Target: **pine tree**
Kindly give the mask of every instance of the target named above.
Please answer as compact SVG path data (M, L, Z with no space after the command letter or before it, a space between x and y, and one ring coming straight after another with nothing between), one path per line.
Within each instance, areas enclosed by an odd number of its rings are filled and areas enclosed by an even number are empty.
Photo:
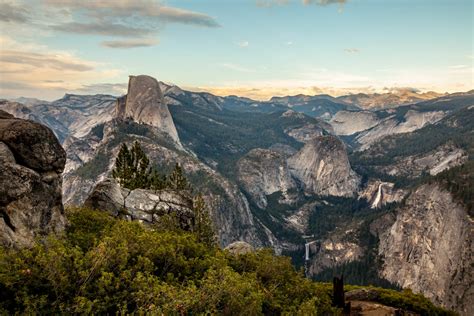
M135 141L130 151L131 155L132 167L132 185L133 189L138 188L142 188L147 189L150 185L150 175L151 171L149 168L149 160L148 158L142 149L139 142Z
M198 194L193 201L193 209L195 217L194 233L197 235L199 241L204 243L210 246L214 246L216 243L216 236L213 228L213 224L203 198L201 194Z
M183 174L183 171L181 166L177 163L176 164L174 169L172 172L169 176L167 181L170 189L181 191L182 190L190 190L190 186L186 178Z
M154 190L155 192L159 190L165 189L167 186L167 181L168 183L167 176L165 175L163 175L158 172L154 167L153 169L150 178L150 189Z
M149 160L148 158L142 149L138 141L135 141L131 149L128 148L126 144L122 144L121 148L117 157L114 168L112 172L113 177L118 181L121 186L130 189L144 188L146 189L150 187L150 175L151 171L149 167Z
M124 142L121 147L118 155L116 159L114 168L112 172L113 178L117 180L122 187L129 187L132 172L131 165L131 155L127 146Z

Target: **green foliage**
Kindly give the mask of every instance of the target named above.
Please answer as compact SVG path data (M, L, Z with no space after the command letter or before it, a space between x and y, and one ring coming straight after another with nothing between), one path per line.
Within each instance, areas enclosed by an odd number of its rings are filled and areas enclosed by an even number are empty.
M190 190L190 186L186 178L183 173L182 167L177 163L176 163L175 167L170 175L168 176L167 181L167 185L170 189L178 191L185 190Z
M378 296L374 301L390 306L413 312L425 316L432 315L455 316L456 313L436 306L423 295L414 293L408 289L401 291L396 291L378 287L369 287L370 290L377 292ZM358 286L346 286L346 291L362 288Z
M453 194L456 199L465 205L469 215L474 218L474 160L470 160L460 166L449 169L435 176L435 181L439 182L444 186Z
M139 188L149 188L151 179L151 170L149 167L149 159L142 149L139 142L135 141L131 149L129 150L126 144L123 143L117 156L112 174L114 178L118 181L121 186L132 190Z
M0 310L4 313L72 314L76 313L95 314L136 313L167 314L197 314L258 315L266 311L278 310L289 313L297 312L302 303L305 311L332 310L329 306L330 299L327 294L314 291L315 285L295 271L288 259L273 256L269 250L242 256L234 256L214 247L198 241L198 236L188 232L178 231L160 231L147 229L138 223L104 217L99 211L75 209L67 212L70 224L63 237L51 237L29 249L20 250L0 248Z
M289 258L276 256L268 249L240 255L233 255L214 246L199 241L199 236L191 232L149 229L137 223L107 217L103 212L77 208L66 211L70 224L63 236L52 236L28 249L14 249L0 248L0 314L119 314L207 315L212 314L229 315L338 315L339 311L331 307L331 284L317 283L305 278L302 271L296 271ZM380 293L379 302L414 311L424 315L450 315L445 311L436 307L420 295L377 288Z
M76 174L81 177L85 179L89 179L94 180L107 168L108 164L108 157L103 151L99 151L94 157L94 158L89 161L85 163L76 170Z
M203 198L201 195L197 195L193 201L193 209L195 217L194 231L199 241L209 246L215 246L217 241L213 226L213 224Z

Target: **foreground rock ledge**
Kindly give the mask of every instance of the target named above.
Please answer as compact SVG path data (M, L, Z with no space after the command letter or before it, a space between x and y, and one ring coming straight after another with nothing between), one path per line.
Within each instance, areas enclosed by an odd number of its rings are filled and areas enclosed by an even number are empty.
M31 246L36 237L63 230L65 225L65 221L61 190L62 182L61 176L66 160L66 154L59 142L51 130L43 125L26 120L18 119L0 109L0 244L10 247Z

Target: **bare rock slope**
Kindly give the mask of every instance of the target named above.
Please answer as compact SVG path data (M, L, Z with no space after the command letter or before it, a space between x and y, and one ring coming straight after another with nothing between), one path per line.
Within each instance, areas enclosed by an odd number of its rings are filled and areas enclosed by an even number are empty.
M359 184L359 178L350 166L345 147L341 140L334 135L317 137L310 141L297 153L288 160L291 172L304 186L306 192L321 195L346 196L352 196L357 189Z
M454 200L451 194L437 185L425 185L421 186L410 195L405 206L398 210L395 221L380 235L379 254L384 262L380 272L382 277L401 286L423 294L434 302L457 311L464 315L474 315L474 277L472 266L474 249L473 234L474 224L464 208Z
M61 186L62 180L61 176L66 160L66 154L51 130L40 124L26 120L18 119L0 110L0 244L8 246L26 246L31 245L36 237L64 229L65 221L62 201Z
M158 128L169 135L175 142L179 143L178 135L172 117L166 104L158 81L154 78L144 75L130 76L127 95L117 100L116 107L116 117L120 119L125 119L129 118L136 122L150 125Z

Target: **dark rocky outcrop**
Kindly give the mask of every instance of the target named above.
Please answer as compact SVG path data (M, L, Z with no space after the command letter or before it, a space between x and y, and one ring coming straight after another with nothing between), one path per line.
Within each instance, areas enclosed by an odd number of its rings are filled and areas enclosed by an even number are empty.
M64 209L63 211L61 188L62 180L61 176L66 160L66 154L51 130L40 124L25 120L15 118L11 115L0 110L0 243L6 246L27 246L33 243L35 237L62 230L65 226Z
M163 215L170 214L174 214L178 217L179 225L186 230L191 230L194 222L194 214L192 210L193 202L190 197L175 191L165 190L155 191L140 189L131 190L120 187L114 180L106 179L98 184L84 203L84 206L109 212L113 216L124 218L130 220L136 220L146 224L158 223Z

